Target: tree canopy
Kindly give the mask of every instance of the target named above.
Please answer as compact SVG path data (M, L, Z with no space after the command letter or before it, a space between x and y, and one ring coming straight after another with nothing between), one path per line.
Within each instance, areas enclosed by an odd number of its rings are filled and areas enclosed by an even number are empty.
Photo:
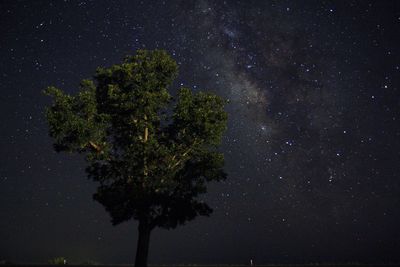
M139 50L135 55L126 57L122 64L97 69L93 80L82 80L77 95L70 95L55 87L48 87L44 93L52 97L52 103L46 110L46 116L49 126L49 134L54 140L54 149L59 152L63 151L84 154L87 164L86 172L89 178L99 183L94 199L103 205L111 216L113 225L133 218L139 221L139 232L141 227L150 230L157 226L169 229L193 219L198 215L209 215L212 209L197 197L207 191L207 182L224 180L227 176L223 169L224 160L223 155L217 149L226 126L227 115L224 109L225 100L213 93L193 92L188 88L180 88L174 98L168 91L178 73L178 65L164 50Z

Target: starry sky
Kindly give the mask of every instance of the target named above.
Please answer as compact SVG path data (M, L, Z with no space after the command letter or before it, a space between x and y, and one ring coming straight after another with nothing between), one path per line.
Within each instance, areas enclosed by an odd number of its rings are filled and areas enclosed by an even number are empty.
M220 149L225 153L228 178L225 182L210 185L208 194L203 197L215 210L210 218L200 218L172 231L156 229L152 234L149 263L248 264L251 258L255 264L327 262L400 262L400 130L400 1L361 1L244 1L179 0L167 1L0 1L0 123L0 259L15 262L44 262L57 256L65 256L69 262L79 263L89 260L104 263L132 263L135 255L137 224L133 221L113 227L104 208L91 199L97 185L86 178L82 156L54 153L43 113L50 100L40 91L51 84L70 93L77 93L80 80L92 76L96 67L117 64L127 55L139 49L166 49L179 64L180 74L171 90L173 94L181 84L196 90L209 90L227 98L228 128Z

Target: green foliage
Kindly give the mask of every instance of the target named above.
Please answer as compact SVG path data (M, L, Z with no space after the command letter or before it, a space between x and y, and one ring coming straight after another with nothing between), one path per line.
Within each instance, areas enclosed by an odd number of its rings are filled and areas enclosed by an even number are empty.
M56 257L54 258L49 260L48 263L54 265L63 265L67 263L66 259L63 257Z
M122 64L106 68L98 68L93 80L83 80L78 95L72 96L54 87L47 88L44 93L52 97L53 104L45 110L50 136L54 138L54 146L57 151L77 152L85 155L88 165L86 170L90 178L100 183L93 199L103 204L112 217L112 222L116 224L134 218L151 228L157 227L173 228L200 215L209 215L212 209L206 204L198 200L198 196L206 192L206 182L223 180L227 177L223 169L224 157L217 149L226 126L227 115L224 109L225 101L215 94L202 92L194 93L189 88L180 88L175 101L168 91L178 72L177 64L165 51L159 50L151 51L139 50L136 55L127 57Z

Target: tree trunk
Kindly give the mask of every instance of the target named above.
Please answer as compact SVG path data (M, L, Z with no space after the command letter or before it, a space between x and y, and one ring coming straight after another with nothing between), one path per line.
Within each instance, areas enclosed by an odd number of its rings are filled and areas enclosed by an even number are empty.
M147 267L147 263L148 253L149 248L150 234L152 229L146 223L140 222L139 221L139 225L138 229L139 235L137 245L136 257L135 262L135 267Z

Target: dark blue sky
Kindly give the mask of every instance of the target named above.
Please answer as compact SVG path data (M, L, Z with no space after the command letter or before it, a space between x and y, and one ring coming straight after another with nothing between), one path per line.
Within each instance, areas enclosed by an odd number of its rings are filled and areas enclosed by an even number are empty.
M44 262L53 257L62 256L75 263L91 260L103 263L133 263L137 234L137 224L132 222L113 227L104 208L91 199L97 185L87 180L82 157L54 153L42 111L50 102L40 91L48 86L53 85L75 94L81 79L91 77L98 66L108 66L119 63L127 54L134 54L136 49L166 49L179 64L180 74L171 92L182 84L197 90L210 90L228 98L229 127L221 148L225 154L228 179L221 184L212 184L205 198L215 210L211 218L199 218L185 226L172 231L156 230L152 236L149 263L234 263L247 264L252 258L256 264L284 262L399 262L400 180L400 113L400 1L64 1L0 1L0 109L0 147L0 259L15 262Z

